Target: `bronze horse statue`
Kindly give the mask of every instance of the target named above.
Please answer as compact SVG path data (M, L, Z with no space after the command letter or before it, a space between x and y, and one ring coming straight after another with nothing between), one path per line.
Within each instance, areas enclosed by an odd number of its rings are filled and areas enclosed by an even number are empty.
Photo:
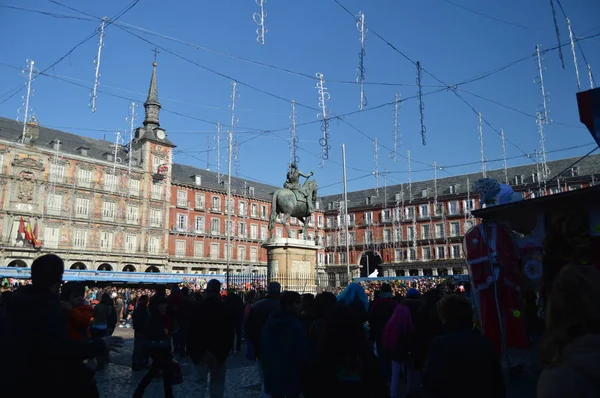
M306 193L306 197L301 191L295 191L285 188L278 189L273 194L271 211L269 223L269 237L272 238L276 219L279 214L283 214L281 221L288 235L286 236L291 236L287 221L289 217L295 217L303 223L303 239L307 239L308 218L310 220L311 213L308 208L307 200L311 200L313 204L316 203L317 185L316 181L312 180L306 180L302 187Z

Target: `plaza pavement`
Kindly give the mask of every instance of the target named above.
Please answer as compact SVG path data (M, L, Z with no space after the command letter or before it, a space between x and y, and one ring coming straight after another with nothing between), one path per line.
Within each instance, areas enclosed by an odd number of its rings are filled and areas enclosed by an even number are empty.
M133 346L133 331L129 329L117 329L115 334L125 338L125 348L119 353L111 353L111 362L105 371L97 372L96 376L101 398L131 398L136 387L146 371L133 372L130 365ZM260 394L260 386L258 373L255 363L246 359L244 352L230 355L227 361L227 368L225 394L225 398L258 398ZM203 397L197 387L195 372L193 366L190 361L188 365L182 364L184 371L184 382L174 387L174 394L175 398L194 397ZM164 398L162 378L155 378L143 394L145 398Z
M131 398L141 378L145 375L146 371L133 372L130 366L133 347L133 331L129 329L117 329L115 334L125 338L125 347L119 354L111 353L111 362L106 370L97 372L96 376L101 398ZM258 373L255 362L247 360L244 353L240 352L229 356L227 363L225 398L260 398L260 386ZM526 398L535 397L536 377L530 373L525 373L509 381L507 398ZM193 366L190 361L188 364L183 363L184 375L184 383L174 386L174 394L175 398L194 397L203 397L197 387L195 373ZM164 398L162 378L155 378L145 392L145 398ZM469 388L469 375L465 375L464 380L455 380L458 384L463 385L465 389Z

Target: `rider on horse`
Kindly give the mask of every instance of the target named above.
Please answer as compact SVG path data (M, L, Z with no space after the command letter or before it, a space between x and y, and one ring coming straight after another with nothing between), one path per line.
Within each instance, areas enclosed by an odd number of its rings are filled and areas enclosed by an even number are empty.
M303 186L299 184L299 179L301 176L308 179L314 174L312 171L308 174L305 174L298 170L295 162L291 162L289 170L287 174L286 181L284 184L284 188L301 193L306 199L307 207L309 213L311 214L314 212L313 201L313 197L309 198L309 194Z

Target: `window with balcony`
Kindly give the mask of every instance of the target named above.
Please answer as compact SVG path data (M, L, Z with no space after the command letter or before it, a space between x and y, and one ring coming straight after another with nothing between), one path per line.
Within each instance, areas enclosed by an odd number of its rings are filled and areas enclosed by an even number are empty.
M214 211L221 211L221 202L220 197L216 196L213 196L212 198L211 209Z
M392 242L392 230L390 229L384 229L383 238L384 243L388 243Z
M262 240L266 240L268 236L268 231L267 226L262 225L260 228L260 239Z
M188 218L186 214L177 214L177 218L176 229L179 231L186 231L188 226Z
M65 165L63 164L54 163L50 163L49 172L49 177L48 175L49 182L60 183L64 182L65 172Z
M364 224L367 225L372 225L373 223L373 212L365 212L364 215Z
M175 256L178 257L185 257L186 255L186 241L184 240L178 240L176 241Z
M102 213L102 220L105 221L114 221L115 217L115 208L116 206L114 202L103 202Z
M49 193L47 197L47 213L51 215L61 215L62 207L62 195Z
M178 189L180 190L177 190L177 202L176 202L178 207L188 207L188 202L187 197L188 199L188 194L187 190L182 189Z
M459 213L459 202L457 201L449 201L448 204L448 214L451 215L458 215Z
M141 185L140 180L132 179L130 178L128 183L129 189L129 194L133 196L139 196L140 194L140 187Z
M252 203L251 206L251 217L256 218L258 217L258 205L256 203Z
M408 256L408 260L413 261L414 261L418 258L416 256L416 252L415 248L409 248L407 251Z
M365 244L372 244L373 242L373 231L371 230L366 230L365 233Z
M203 216L196 216L195 219L195 232L198 233L204 233L205 231L205 217Z
M149 222L151 227L161 227L162 225L162 211L161 209L151 208L150 211L150 218Z
M252 224L250 230L250 238L255 240L258 239L258 225L256 224Z
M326 264L335 264L335 254L333 253L327 253L326 256Z
M395 227L394 230L394 242L401 242L402 240L402 228L400 227Z
M339 254L338 252L339 264L345 264L346 262L346 253L344 252L340 252Z
M219 243L211 243L210 248L210 258L215 260L219 259L219 258L220 252L219 254L220 248Z
M235 209L235 202L233 198L227 200L227 198L225 198L226 205L226 209L225 212L231 212L232 215Z
M118 176L111 173L105 173L104 176L104 190L111 192L113 192L117 190L118 182Z
M100 249L109 251L112 250L113 244L113 232L105 231L101 231L100 234Z
M225 256L226 260L228 257L230 260L233 259L233 245L231 244L226 244L224 245L225 251Z
M443 246L438 246L436 249L436 258L439 259L445 259L446 257L446 248Z
M389 209L384 209L381 213L382 222L390 222L393 220L391 219L392 211Z
M238 215L243 217L247 216L247 203L245 202L240 201L238 204Z
M151 192L151 199L158 200L162 200L163 198L163 185L160 183L152 183Z
M256 247L251 247L250 250L250 262L254 263L258 262L258 248Z
M78 197L76 198L75 213L75 217L83 218L87 218L89 215L89 205L90 201L88 198Z
M203 258L204 256L204 241L195 241L194 244L194 256L198 258Z
M214 235L220 235L220 220L217 218L212 218L211 221L211 234Z
M403 261L403 250L401 249L395 249L394 252L394 261L399 262L399 261Z
M161 158L154 155L152 155L152 173L157 175L159 167L164 163L164 160Z
M463 204L465 212L469 215L472 210L475 210L475 199L466 199Z
M92 171L83 169L82 169L81 168L77 170L77 185L81 187L88 188L90 188L92 183Z
M425 205L420 205L419 208L419 216L423 218L429 217L430 216L429 209L429 205L427 204Z
M241 245L240 244L237 248L237 256L238 260L242 261L242 262L246 260L246 247Z
M415 240L416 239L416 235L415 228L414 226L408 226L407 229L407 239L411 241Z
M431 258L431 248L429 247L422 247L422 259L425 260L430 260Z
M474 225L473 221L468 220L464 222L464 229L465 235Z
M127 234L125 240L125 250L130 253L137 253L138 249L137 242L137 236L132 234Z
M261 205L261 210L260 214L261 218L266 219L267 217L267 206L265 205Z
M457 259L462 257L461 254L461 249L460 245L453 245L451 248L451 255L453 259Z
M158 254L160 251L160 238L155 236L150 236L148 239L148 252L151 254Z
M75 228L73 232L73 248L87 248L88 230L86 229L79 229Z
M435 230L436 238L441 239L441 238L445 238L445 230L444 225L443 223L439 223L435 225Z
M198 209L204 209L205 207L205 195L202 193L196 192L195 195L195 208Z
M138 224L139 222L139 207L134 205L127 205L126 216L126 222L130 224Z
M318 226L319 228L323 228L323 224L324 218L322 215L319 215L318 218ZM355 224L354 223L354 214L349 215L351 216L350 219L352 223L351 225Z
M335 226L335 218L332 216L328 216L327 219L327 227L330 228L334 228Z
M225 234L230 236L233 237L234 237L235 234L234 221L232 220L225 222Z
M460 229L460 223L458 222L451 222L450 225L450 233L452 237L457 237L461 236Z
M421 228L421 239L431 239L430 228L431 230L430 225L422 225Z
M55 227L45 226L44 231L44 246L47 248L58 248L59 243L61 238L60 235L60 227Z
M442 216L444 211L444 204L442 203L435 203L434 207L435 215L438 216Z
M277 227L276 230L276 237L278 238L282 238L283 236L283 229L279 227Z
M247 224L244 222L239 222L238 227L238 233L240 238L247 238Z
M409 207L405 208L405 217L410 220L414 219L415 215L415 208L411 206L412 207Z

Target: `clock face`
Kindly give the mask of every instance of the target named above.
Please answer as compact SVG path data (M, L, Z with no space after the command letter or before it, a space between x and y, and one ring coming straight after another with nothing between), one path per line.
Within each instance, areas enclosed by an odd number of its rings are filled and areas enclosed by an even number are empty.
M166 136L164 131L162 130L157 130L156 134L158 138L162 140L165 139L165 135Z

